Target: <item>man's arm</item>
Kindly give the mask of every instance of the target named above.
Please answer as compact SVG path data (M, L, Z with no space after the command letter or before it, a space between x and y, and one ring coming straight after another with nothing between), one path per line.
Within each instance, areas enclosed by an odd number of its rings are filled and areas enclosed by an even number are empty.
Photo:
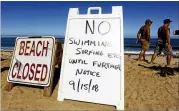
M151 40L150 35L150 27L148 27L147 30L147 38L150 43L150 38Z
M168 49L171 50L171 42L170 37L170 33L168 29L169 28L165 28L165 30L167 38L168 45Z
M140 28L137 34L136 44L137 43L138 43L140 35L141 29L142 28Z

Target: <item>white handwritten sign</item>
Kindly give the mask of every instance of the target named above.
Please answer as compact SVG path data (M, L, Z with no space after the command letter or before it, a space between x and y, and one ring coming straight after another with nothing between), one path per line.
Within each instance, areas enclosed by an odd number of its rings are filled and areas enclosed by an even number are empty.
M65 39L64 52L62 63L59 91L57 100L62 101L68 99L90 102L104 104L113 105L117 106L117 109L124 110L124 74L123 37L123 15L121 6L113 6L112 9L112 14L101 14L101 7L94 7L88 8L88 15L82 15L78 14L78 8L71 8L69 12L68 20ZM91 10L99 10L99 14L90 14Z
M17 83L34 85L43 86L49 86L52 70L53 55L54 51L55 38L53 37L32 38L27 37L18 37L16 40L15 48L14 49L14 53L11 62L10 68L7 79L9 83L10 82Z

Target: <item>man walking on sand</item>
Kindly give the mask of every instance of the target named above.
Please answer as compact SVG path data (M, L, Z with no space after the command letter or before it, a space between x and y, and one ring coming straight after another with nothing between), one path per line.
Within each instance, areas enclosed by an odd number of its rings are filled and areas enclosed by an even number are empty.
M137 34L136 44L137 43L139 43L140 41L141 47L141 51L139 55L138 61L141 61L142 56L143 58L143 60L146 61L145 57L145 53L148 49L150 44L150 27L152 23L153 22L149 19L148 18L145 22L145 25L140 28Z
M159 28L158 31L158 39L155 50L154 49L154 54L152 55L151 62L149 63L153 63L154 59L155 61L156 56L161 54L162 51L165 55L167 55L166 59L167 63L166 67L170 67L171 58L172 54L172 49L170 35L170 28L168 28L170 24L172 21L170 19L166 19L163 21L164 25Z

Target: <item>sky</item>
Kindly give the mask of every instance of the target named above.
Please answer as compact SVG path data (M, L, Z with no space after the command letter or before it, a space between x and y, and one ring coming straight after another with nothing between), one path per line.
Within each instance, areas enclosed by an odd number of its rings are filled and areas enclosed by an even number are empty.
M84 2L80 1L66 2L59 1L51 2L39 2L32 1L28 2L1 2L1 34L4 35L57 35L64 36L65 34L67 20L69 8L79 8L79 14L86 14L88 7L102 7L102 13L112 13L112 6L123 6L124 33L124 37L135 37L140 27L144 25L146 19L150 19L154 22L151 26L151 35L156 37L158 28L163 24L163 20L167 18L172 20L170 27L172 35L174 30L179 29L179 1L173 2L162 1L158 2L152 1L144 2L140 1L136 2L126 1L117 1L113 2L101 1L95 2L97 1Z

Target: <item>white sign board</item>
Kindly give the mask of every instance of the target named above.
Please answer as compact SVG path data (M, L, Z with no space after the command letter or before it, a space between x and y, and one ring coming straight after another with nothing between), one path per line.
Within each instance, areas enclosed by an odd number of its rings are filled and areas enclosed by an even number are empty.
M123 34L123 17L122 6L113 6L112 9L112 14L101 14L101 7L94 7L88 8L88 12L87 15L82 15L78 14L78 8L71 8L69 11L65 40L64 50L61 73L59 89L58 96L57 100L62 101L65 99L70 99L74 100L90 102L117 106L117 109L124 110L124 61ZM99 10L99 14L90 14L91 10Z
M10 82L17 83L34 85L43 86L48 86L50 85L50 81L52 70L53 57L54 53L55 42L55 38L53 37L46 37L44 36L40 38L20 37L16 38L16 42L13 54L13 58L12 58L10 67L9 72L7 77L7 81Z

